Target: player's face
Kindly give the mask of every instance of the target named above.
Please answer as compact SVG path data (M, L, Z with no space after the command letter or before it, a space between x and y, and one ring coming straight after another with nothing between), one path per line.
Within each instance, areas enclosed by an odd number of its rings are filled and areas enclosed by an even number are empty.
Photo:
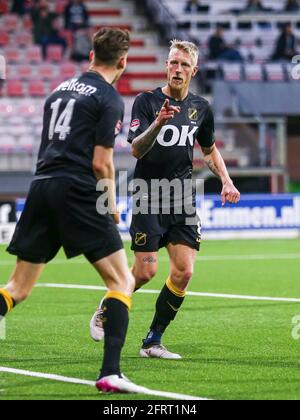
M192 79L196 75L198 68L194 64L192 59L189 54L184 51L180 50L175 50L170 52L171 53L167 62L167 69L168 83L172 90L176 90L181 91L188 90Z

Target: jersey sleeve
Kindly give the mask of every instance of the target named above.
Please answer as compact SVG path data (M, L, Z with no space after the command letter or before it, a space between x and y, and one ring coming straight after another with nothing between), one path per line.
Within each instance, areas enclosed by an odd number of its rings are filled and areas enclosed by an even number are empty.
M140 94L135 100L132 111L132 117L128 137L128 142L132 144L133 140L146 131L153 122L155 118L153 115L153 113L149 98L144 94Z
M201 126L198 131L197 136L197 140L200 146L206 148L212 147L215 142L215 125L213 112L210 106L209 106Z
M124 105L123 101L119 98L116 99L110 100L102 106L101 111L101 118L97 125L96 130L96 136L95 145L102 146L108 148L113 148L115 144L115 140L117 136L120 132L122 127L124 115Z

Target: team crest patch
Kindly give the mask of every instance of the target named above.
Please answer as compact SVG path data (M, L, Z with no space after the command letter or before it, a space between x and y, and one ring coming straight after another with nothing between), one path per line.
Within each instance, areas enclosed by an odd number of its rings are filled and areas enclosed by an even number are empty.
M198 110L195 108L189 108L188 113L188 115L189 119L193 121L197 121L198 117Z
M116 136L120 134L122 127L122 122L123 121L119 120L116 125L115 130L115 134Z
M143 233L137 233L135 239L135 244L138 246L142 246L146 245L147 241L147 234Z
M135 119L131 122L130 129L131 131L135 133L138 129L140 126L140 121L139 119Z

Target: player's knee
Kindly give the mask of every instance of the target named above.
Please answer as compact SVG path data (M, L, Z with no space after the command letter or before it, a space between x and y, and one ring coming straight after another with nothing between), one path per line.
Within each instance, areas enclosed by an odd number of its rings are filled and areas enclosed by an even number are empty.
M177 270L172 273L172 279L175 279L177 287L182 290L186 290L193 276L193 270L190 268L188 267L181 270Z
M154 278L157 272L157 269L153 267L154 268L149 268L146 270L138 271L134 273L135 275L136 288L137 287L141 287L148 283L153 278Z
M125 273L125 272L119 275L116 274L110 277L112 278L108 279L107 280L108 286L121 291L122 292L126 294L132 294L135 288L135 280L131 272L128 270L129 271Z

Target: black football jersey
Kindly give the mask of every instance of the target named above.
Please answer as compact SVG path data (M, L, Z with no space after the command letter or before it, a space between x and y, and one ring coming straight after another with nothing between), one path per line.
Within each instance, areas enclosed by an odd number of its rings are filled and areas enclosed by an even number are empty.
M147 130L150 125L154 122L166 99L170 99L170 105L181 106L181 111L163 127L153 147L149 153L137 162L135 173L135 178L143 179L149 181L152 179L163 179L172 180L176 178L182 180L188 179L192 178L193 164L193 156L194 146L196 141L203 147L211 147L214 143L214 118L212 110L208 102L202 97L190 93L184 101L178 101L165 95L160 87L154 91L140 94L136 99L133 107L131 123L128 140L131 143L137 137Z
M42 140L38 156L36 179L63 176L71 177L87 175L95 180L92 166L94 147L98 145L109 148L114 147L115 139L121 130L124 114L124 103L118 92L97 73L90 71L78 78L74 78L62 83L49 97L46 101L44 109Z

